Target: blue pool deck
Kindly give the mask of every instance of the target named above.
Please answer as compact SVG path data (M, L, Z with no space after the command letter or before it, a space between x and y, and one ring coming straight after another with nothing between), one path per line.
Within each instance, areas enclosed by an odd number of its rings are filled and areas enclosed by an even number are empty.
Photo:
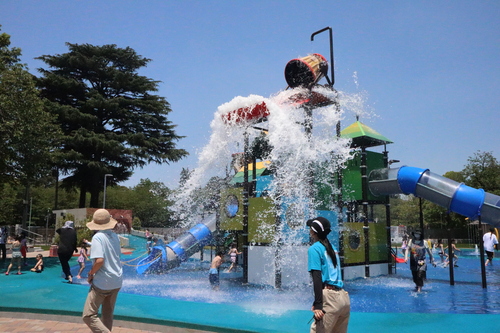
M429 268L427 282L422 293L418 294L414 292L407 265L398 265L397 273L387 277L377 277L346 282L346 289L350 292L352 305L349 333L395 333L433 331L458 333L481 332L500 332L500 277L500 259L496 262L497 266L487 268L489 284L487 289L481 288L478 258L463 258L455 271L456 285L450 286L447 280L448 269L443 267ZM304 294L299 292L298 297L307 299L299 301L299 305L288 309L284 302L278 301L277 305L282 311L258 310L268 300L250 300L242 298L235 302L220 303L218 297L207 302L188 301L163 297L159 289L152 291L159 296L128 293L126 283L119 295L115 312L115 319L125 322L170 326L216 332L269 332L296 333L309 331L308 323L312 315L307 304L312 303L312 293L308 291ZM57 258L45 258L46 270L40 274L28 271L34 264L34 259L29 259L29 265L23 268L23 275L3 275L10 260L0 261L0 283L2 287L0 302L0 312L31 313L41 315L60 315L80 317L89 286L83 279L69 285L61 276L61 269ZM221 281L221 293L223 297L242 292L235 282ZM205 295L215 295L209 287L204 268L200 274L207 285L198 284L197 280L184 281L183 289L190 285L196 288L205 288ZM264 290L260 293L272 294L280 292ZM75 270L77 263L75 257L71 263ZM168 278L164 286L168 288ZM131 255L124 257L125 262Z

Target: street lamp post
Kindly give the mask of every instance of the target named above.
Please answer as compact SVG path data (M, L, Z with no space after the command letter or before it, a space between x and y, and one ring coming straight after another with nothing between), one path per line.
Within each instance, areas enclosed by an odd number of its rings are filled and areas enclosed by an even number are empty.
M107 177L111 177L114 175L110 174L105 174L104 177L104 183L103 200L103 208L105 208L106 200L106 192L107 182L106 184Z

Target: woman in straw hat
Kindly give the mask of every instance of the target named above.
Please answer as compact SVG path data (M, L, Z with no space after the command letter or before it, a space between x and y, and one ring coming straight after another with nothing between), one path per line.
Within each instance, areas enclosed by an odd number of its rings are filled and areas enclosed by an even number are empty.
M97 209L93 216L93 220L86 224L88 228L96 232L92 239L92 248L90 257L93 262L92 267L88 275L88 281L91 286L85 303L82 317L87 326L94 332L109 332L112 330L114 309L118 293L122 285L122 267L120 259L121 250L119 238L113 230L117 223L105 209ZM98 317L98 313L101 306L101 318Z

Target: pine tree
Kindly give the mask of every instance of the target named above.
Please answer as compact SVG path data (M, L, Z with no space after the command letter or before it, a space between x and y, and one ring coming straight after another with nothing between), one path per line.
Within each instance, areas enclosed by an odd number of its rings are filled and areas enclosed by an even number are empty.
M176 147L176 141L182 138L175 133L174 126L166 117L171 110L166 99L154 94L158 89L159 82L138 74L139 69L147 65L151 60L138 55L131 47L119 48L115 45L96 46L88 44L75 44L67 43L69 53L53 55L44 55L38 58L48 65L51 69L39 69L42 75L38 82L43 97L47 99L46 107L52 113L56 115L64 133L58 165L59 171L68 177L63 179L63 187L80 187L80 207L85 207L86 192L90 192L90 207L98 207L99 192L103 189L104 174L113 174L108 180L109 185L127 180L132 174L133 169L154 162L158 164L176 162L187 155L187 151Z

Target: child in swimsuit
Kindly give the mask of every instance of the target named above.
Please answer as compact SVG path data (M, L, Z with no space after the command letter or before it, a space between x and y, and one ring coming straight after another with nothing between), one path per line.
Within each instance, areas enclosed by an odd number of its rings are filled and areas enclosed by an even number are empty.
M21 275L21 262L22 258L21 249L22 245L21 244L21 238L20 236L16 236L14 241L10 244L12 244L11 251L12 249L11 262L9 265L5 274L5 275L9 275L10 273L11 268L15 265L17 265L18 269L17 275Z
M41 273L43 270L44 269L43 256L42 254L37 254L36 259L37 259L37 263L35 265L31 270L32 272Z
M80 254L79 255L78 260L77 260L80 266L80 269L77 275L78 280L79 279L81 278L81 274L85 268L85 261L88 260L89 260L87 250L87 243L84 239L81 244Z
M236 268L236 263L237 255L241 254L241 252L238 252L236 245L237 244L233 244L232 247L228 253L230 256L231 261L231 265L228 270L228 272L231 272L233 268Z

